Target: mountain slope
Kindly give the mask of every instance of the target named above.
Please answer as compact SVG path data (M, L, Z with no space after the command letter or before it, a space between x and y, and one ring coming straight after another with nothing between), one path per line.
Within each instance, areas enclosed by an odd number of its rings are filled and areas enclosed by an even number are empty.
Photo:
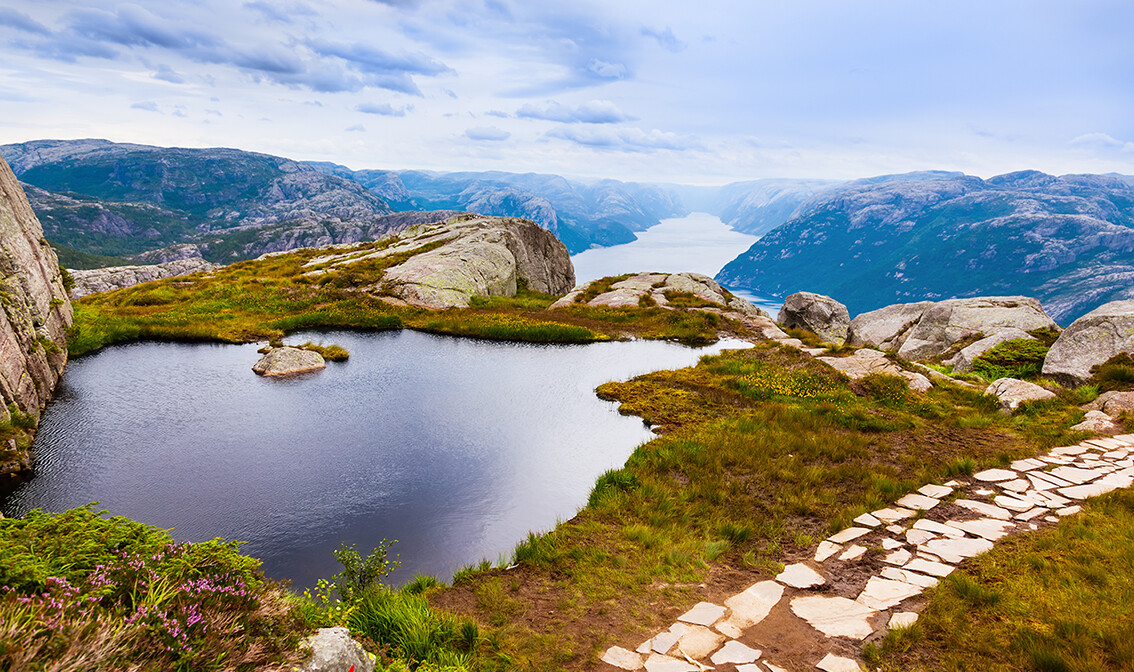
M1071 175L1056 177L1028 170L983 180L957 173L932 172L870 178L823 191L804 204L786 223L770 232L718 273L717 280L727 285L782 295L804 290L828 294L845 303L853 314L900 302L965 296L1022 294L1038 297L1052 317L1066 323L1102 302L1134 296L1134 185L1122 178L1098 175Z

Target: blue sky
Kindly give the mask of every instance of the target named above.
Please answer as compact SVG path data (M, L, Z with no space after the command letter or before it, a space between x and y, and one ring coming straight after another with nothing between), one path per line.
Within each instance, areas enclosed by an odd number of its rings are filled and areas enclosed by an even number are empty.
M766 177L850 178L923 169L960 170L985 177L1013 170L1134 173L1134 4L1128 0L952 0L818 0L733 2L438 0L136 0L128 3L97 0L0 1L0 144L44 138L97 138L157 145L237 147L303 159L336 161L354 168L533 171L584 177L711 184Z

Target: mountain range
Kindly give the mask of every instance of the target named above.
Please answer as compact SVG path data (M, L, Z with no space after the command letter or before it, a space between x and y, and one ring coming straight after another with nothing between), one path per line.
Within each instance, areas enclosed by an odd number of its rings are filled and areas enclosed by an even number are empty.
M988 295L1028 295L1040 299L1050 316L1065 323L1110 300L1134 298L1134 178L1117 175L1067 175L1058 177L1031 170L983 179L959 173L926 172L876 177L835 186L814 195L788 219L723 268L715 278L723 284L782 296L803 290L830 295L846 304L852 315L895 303Z

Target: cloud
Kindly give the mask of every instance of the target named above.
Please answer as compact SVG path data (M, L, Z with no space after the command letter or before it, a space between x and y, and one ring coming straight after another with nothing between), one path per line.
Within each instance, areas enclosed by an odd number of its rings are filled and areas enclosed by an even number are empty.
M346 128L345 131L348 132L365 132L366 130L363 125L359 124L360 125L354 125Z
M105 11L84 9L71 12L68 16L71 30L76 34L93 40L110 42L126 46L154 46L170 49L184 49L192 47L218 45L218 40L205 32L183 27L162 19L137 5L123 5L113 13Z
M627 67L623 64L613 63L595 58L590 60L586 67L586 70L601 79L608 80L619 80L624 79L627 75Z
M637 128L612 129L608 128L595 128L561 127L548 132L545 136L566 140L586 147L634 152L649 152L657 150L683 151L701 149L700 143L694 138L657 130L647 131Z
M137 109L152 112L160 112L156 103L152 101L143 101L131 105L131 109Z
M1130 142L1119 140L1107 134L1099 132L1094 132L1078 136L1071 141L1071 145L1103 150L1116 150L1134 153L1134 142Z
M7 26L25 32L46 36L51 35L51 31L45 26L36 21L29 16L23 13L13 9L0 7L0 25Z
M177 84L181 84L185 82L185 79L168 65L158 65L153 76L154 78L159 80Z
M465 131L464 136L472 140L479 141L491 141L496 142L508 139L511 135L509 132L493 127L474 127Z
M362 103L357 106L356 110L363 113L385 116L400 117L406 116L407 111L412 109L412 106L404 106L397 109L388 103L375 104L373 103Z
M501 118L511 118L512 115L506 112L498 110L491 110L485 113L488 117L489 116Z
M659 31L648 28L642 28L641 35L654 38L662 48L673 53L677 53L683 51L688 45L676 37L670 26L666 26L664 30Z
M516 117L571 123L607 124L633 120L634 118L622 112L613 102L594 100L571 109L555 101L549 101L542 106L531 104L525 104L516 113Z
M245 2L242 6L245 8L257 11L270 21L288 24L293 24L293 15L311 15L315 13L305 6L299 5L294 5L284 10L277 4L273 4L259 0L252 2Z

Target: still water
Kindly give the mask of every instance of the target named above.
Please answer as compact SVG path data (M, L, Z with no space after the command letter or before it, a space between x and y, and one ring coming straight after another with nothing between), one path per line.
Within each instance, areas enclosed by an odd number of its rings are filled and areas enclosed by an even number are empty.
M221 537L246 541L242 551L262 559L267 574L306 587L340 569L331 553L343 541L366 553L383 538L400 540L393 549L404 565L391 579L400 584L419 572L447 578L462 565L506 557L529 530L546 530L575 514L601 472L622 465L636 446L652 437L639 418L618 415L616 406L593 395L596 385L654 370L685 367L733 342L696 350L669 343L639 341L570 346L499 343L407 332L299 334L288 341L321 340L346 346L352 357L319 372L285 379L261 378L251 372L258 346L143 343L115 347L70 362L44 415L36 442L37 476L12 493L3 504L4 515L20 515L35 507L57 511L95 501L110 512L172 530L176 539L198 541Z
M572 256L578 284L608 276L642 272L694 272L713 277L727 264L750 247L759 237L735 231L726 225L716 216L705 213L693 213L685 217L667 219L645 231L637 233L637 240L626 244L588 250ZM775 318L782 303L782 298L729 288L735 294L766 310Z

